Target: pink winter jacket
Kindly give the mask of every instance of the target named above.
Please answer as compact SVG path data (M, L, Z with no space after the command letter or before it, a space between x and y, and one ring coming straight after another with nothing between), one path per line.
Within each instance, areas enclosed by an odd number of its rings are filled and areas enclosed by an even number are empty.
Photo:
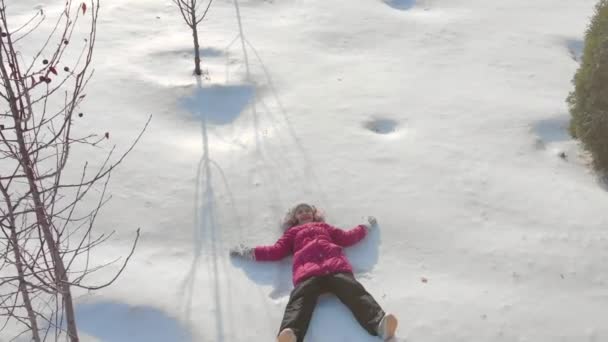
M293 253L293 281L294 285L312 276L318 276L343 272L352 273L352 266L344 254L342 248L353 245L363 239L367 232L364 226L360 225L347 231L336 228L324 222L311 222L289 228L274 245L266 246L259 246L254 249L254 258L259 261L274 261L279 260Z

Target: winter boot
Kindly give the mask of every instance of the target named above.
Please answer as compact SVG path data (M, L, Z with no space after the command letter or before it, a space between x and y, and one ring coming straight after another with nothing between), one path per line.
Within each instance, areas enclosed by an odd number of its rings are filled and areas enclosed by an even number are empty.
M295 334L292 329L288 328L284 328L280 333L277 338L277 342L296 342L297 338Z
M382 319L378 327L378 335L385 341L389 340L395 336L395 332L397 328L398 322L397 318L392 314L386 314Z

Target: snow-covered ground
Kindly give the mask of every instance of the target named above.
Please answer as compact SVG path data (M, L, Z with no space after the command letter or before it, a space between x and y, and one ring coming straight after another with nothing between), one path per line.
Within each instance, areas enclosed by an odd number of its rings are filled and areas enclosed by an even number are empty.
M77 293L80 330L100 341L213 341L221 342L274 341L291 286L290 261L257 264L229 259L227 249L236 244L271 244L280 235L279 222L287 208L303 200L323 208L330 223L347 229L363 222L367 214L379 218L380 231L347 251L361 281L386 309L401 318L397 341L418 342L598 342L608 340L608 191L597 182L579 145L566 134L568 115L565 99L580 56L584 31L593 12L594 0L559 1L553 0L337 0L216 0L200 29L204 68L209 76L198 83L192 75L191 35L171 0L103 0L94 59L95 72L82 108L86 114L75 127L81 132L111 132L110 144L125 150L151 115L153 119L139 144L111 178L112 199L98 218L97 232L117 231L114 240L95 251L99 264L127 254L136 229L142 228L142 238L127 270L113 286L92 294ZM307 342L373 341L335 297L321 298L307 336ZM58 0L8 0L26 18L40 6L49 10L62 4ZM117 268L110 268L91 277L90 282L107 280ZM90 156L74 154L73 161L84 162Z

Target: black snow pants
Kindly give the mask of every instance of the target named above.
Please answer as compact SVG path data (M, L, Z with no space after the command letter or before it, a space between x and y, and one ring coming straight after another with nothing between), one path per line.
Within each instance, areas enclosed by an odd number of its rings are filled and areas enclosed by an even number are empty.
M319 296L324 293L331 293L337 296L338 299L349 308L361 326L373 336L378 336L377 328L385 313L380 306L375 300L355 278L352 274L346 273L337 273L328 275L308 278L297 285L292 291L284 315L279 332L286 328L291 328L296 335L298 342L303 342L310 321Z

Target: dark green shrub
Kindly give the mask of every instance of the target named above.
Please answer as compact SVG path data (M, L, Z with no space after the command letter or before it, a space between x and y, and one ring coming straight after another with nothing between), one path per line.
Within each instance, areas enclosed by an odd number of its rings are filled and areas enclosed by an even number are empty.
M581 64L573 79L574 89L569 95L567 100L572 118L570 122L570 132L573 137L581 140L584 146L592 154L594 166L597 170L608 171L608 0L600 0L596 7L595 13L585 35L585 45Z

